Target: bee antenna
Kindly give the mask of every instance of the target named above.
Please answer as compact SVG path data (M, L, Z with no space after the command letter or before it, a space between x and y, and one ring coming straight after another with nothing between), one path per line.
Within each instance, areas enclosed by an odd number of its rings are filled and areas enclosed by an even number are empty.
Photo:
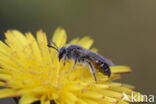
M57 47L53 47L52 45L48 44L47 46L54 49L58 52L59 51Z
M58 50L58 47L55 42L51 41L51 42Z

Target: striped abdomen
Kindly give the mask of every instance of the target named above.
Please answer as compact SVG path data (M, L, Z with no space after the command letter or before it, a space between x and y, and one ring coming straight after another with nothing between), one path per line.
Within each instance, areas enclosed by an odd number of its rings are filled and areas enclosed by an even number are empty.
M88 60L89 60L93 63L95 68L99 70L101 72L109 76L111 75L111 71L109 65L113 66L114 64L109 60L100 55L95 53L91 51L88 51Z

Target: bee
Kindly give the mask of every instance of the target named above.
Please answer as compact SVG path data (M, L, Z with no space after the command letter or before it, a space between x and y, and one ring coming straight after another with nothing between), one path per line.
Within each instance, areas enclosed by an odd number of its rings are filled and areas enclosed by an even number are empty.
M64 46L59 49L57 45L53 42L51 40L52 45L48 44L48 47L50 47L54 49L58 52L58 56L59 62L62 58L63 59L63 63L65 64L67 57L70 60L74 60L73 70L74 70L77 63L78 62L80 63L81 62L86 65L86 63L89 67L90 71L93 76L95 81L97 82L96 74L95 72L95 68L99 70L101 72L109 77L110 77L111 73L110 67L108 66L114 66L114 63L113 63L109 60L105 58L99 54L95 53L90 50L87 50L82 47L78 45L71 44L71 45L64 47L66 46Z

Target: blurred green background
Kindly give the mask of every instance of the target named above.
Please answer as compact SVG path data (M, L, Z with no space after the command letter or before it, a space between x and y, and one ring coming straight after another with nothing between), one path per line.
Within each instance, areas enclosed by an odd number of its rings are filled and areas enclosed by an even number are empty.
M98 48L100 53L106 57L112 59L114 63L121 65L126 65L130 66L133 70L132 74L127 74L122 76L121 82L131 84L136 86L136 90L148 95L151 94L156 94L156 82L154 81L156 78L156 29L156 0L100 0L98 1L92 0L33 0L0 0L0 38L4 40L4 32L10 29L17 29L23 32L31 32L35 34L37 30L41 29L48 34L48 39L50 39L55 29L59 26L65 28L68 34L68 41L75 37L82 37L88 35L95 39L95 44L92 46ZM13 101L6 99L0 100L0 104L6 102L7 100L7 104L13 104Z

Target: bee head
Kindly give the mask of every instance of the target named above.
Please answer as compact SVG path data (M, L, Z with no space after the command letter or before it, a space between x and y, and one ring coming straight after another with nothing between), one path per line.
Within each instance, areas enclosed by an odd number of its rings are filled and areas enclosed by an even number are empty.
M67 48L63 47L58 51L58 55L59 61L60 61L66 53L66 49Z
M66 53L66 48L64 47L63 46L60 50L58 47L52 40L50 45L49 43L47 46L54 49L58 52L58 56L59 60L60 61Z

